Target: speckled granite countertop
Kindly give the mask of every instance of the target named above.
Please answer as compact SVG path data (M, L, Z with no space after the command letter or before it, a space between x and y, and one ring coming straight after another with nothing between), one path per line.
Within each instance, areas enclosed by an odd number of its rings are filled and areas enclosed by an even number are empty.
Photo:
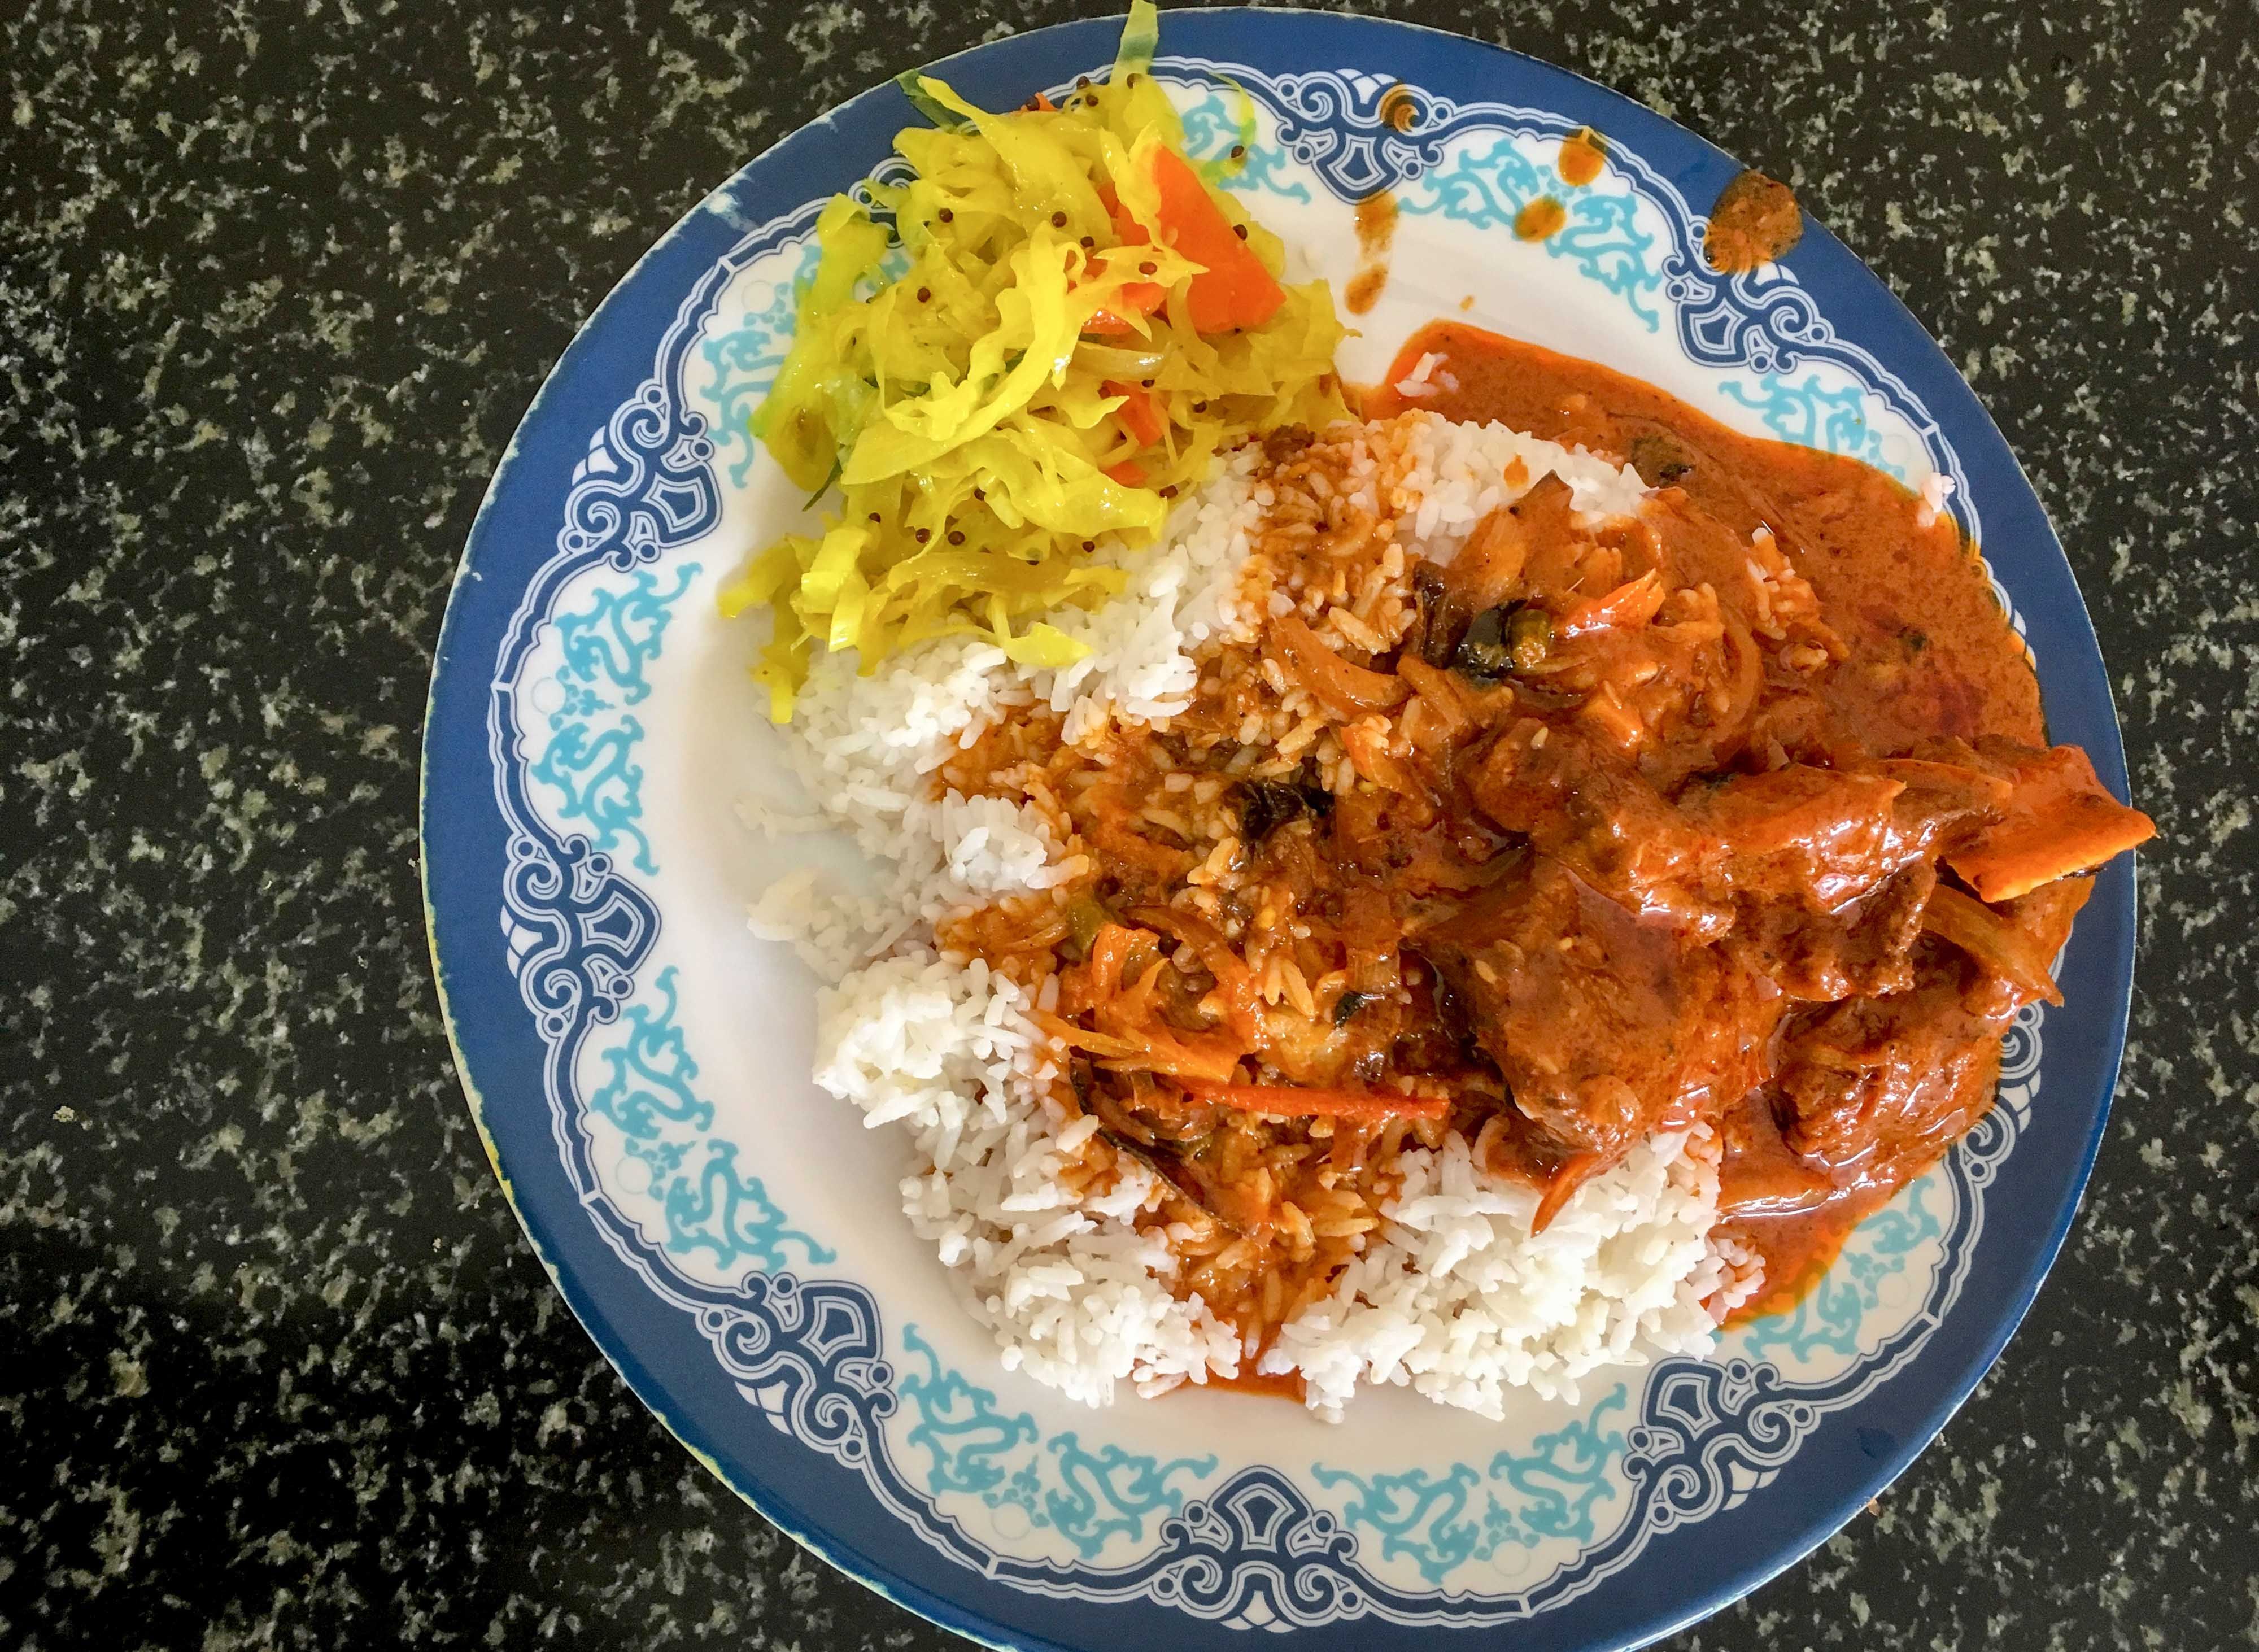
M534 1264L480 1154L435 1015L415 874L417 725L448 577L487 477L530 396L584 314L674 217L754 151L896 68L1096 5L716 4L524 10L259 0L222 8L18 1L0 31L0 1021L10 1057L0 1129L0 1644L29 1648L567 1644L940 1648L949 1639L804 1556L697 1467L626 1392ZM2110 659L2138 794L2165 834L2143 863L2143 957L2124 1080L2092 1193L2054 1278L1999 1370L1874 1513L1679 1647L2208 1647L2258 1638L2259 1011L2250 743L2259 738L2259 15L2246 3L1714 9L1696 31L1660 4L1409 4L1375 8L1506 40L1638 96L1780 176L1906 297L1992 407L2063 532Z

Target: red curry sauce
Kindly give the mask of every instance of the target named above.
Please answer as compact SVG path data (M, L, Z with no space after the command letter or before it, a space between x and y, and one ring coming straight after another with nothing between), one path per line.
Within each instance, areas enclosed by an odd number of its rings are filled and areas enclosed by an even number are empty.
M1543 438L1624 458L1649 481L1679 488L1696 506L1745 538L1765 525L1781 539L1849 652L1851 668L1826 673L1819 687L1835 715L1878 748L1904 747L1936 734L1971 739L1988 732L2034 745L2045 740L2035 674L1990 587L1975 548L1962 542L1947 517L1924 523L1922 502L1884 473L1854 459L1738 433L1650 385L1597 365L1462 324L1438 321L1406 343L1386 381L1392 386L1429 352L1442 358L1455 385L1416 404L1452 420L1496 421ZM1390 388L1368 399L1367 413L1382 417L1412 405Z
M1664 510L1699 514L1744 540L1766 531L1812 590L1840 655L1798 682L1770 663L1754 721L1792 704L1798 760L1857 765L1907 753L1949 754L1939 746L2037 749L2045 742L2036 679L1970 545L1906 488L1863 462L1732 431L1657 388L1596 365L1458 324L1438 321L1410 338L1365 411L1383 418L1414 405L1392 388L1426 354L1439 358L1435 393L1416 404L1453 420L1491 421L1631 462L1650 483L1665 485ZM1991 1104L2001 1034L2022 1000L1933 936L1921 942L1899 992L1841 997L1780 975L1801 998L1788 1012L1752 1005L1740 1056L1720 1063L1721 1085L1749 1084L1745 1093L1708 1099L1725 1139L1721 1207L1766 1257L1767 1286L1742 1316L1788 1307L1823 1273L1853 1227L1973 1127ZM2001 910L2033 958L2053 958L2090 882L2065 877L2149 835L2149 822L2103 795L2081 753L2064 752L2084 808L2107 816L2097 844L2035 873L2042 886ZM1798 1123L1796 1099L1784 1094L1799 1052L1861 1072L1833 1143ZM1649 747L1637 763L1667 787L1718 759L1714 751L1680 754ZM2074 835L2068 810L2049 810L2059 838ZM1979 906L1949 886L1936 905ZM1814 815L1807 829L1824 835L1830 822Z
M1360 265L1345 288L1344 305L1353 315L1367 314L1376 304L1388 280L1388 258L1400 214L1393 193L1384 189L1358 203L1355 220L1360 254Z

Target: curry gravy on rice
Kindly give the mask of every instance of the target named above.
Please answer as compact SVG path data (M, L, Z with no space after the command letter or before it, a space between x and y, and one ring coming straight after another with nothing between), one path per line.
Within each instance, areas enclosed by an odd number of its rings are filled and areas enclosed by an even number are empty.
M1743 1312L1785 1307L1822 1271L1853 1224L1943 1154L1990 1107L2005 1029L2023 1005L2058 1000L2049 972L2100 862L2152 835L2149 820L2108 798L2077 748L2046 745L2035 673L1950 518L1862 462L1735 433L1658 391L1600 367L1443 322L1411 339L1360 427L1268 438L1261 475L1270 492L1242 595L1266 620L1256 645L1210 647L1190 708L1162 726L1115 726L1078 744L1041 704L1010 709L942 771L946 788L1034 803L1080 875L952 918L936 938L1026 986L1046 1032L1072 1052L1053 1085L1059 1106L1101 1126L1076 1175L1137 1160L1166 1188L1139 1223L1165 1235L1182 1264L1170 1288L1202 1300L1253 1349L1321 1298L1381 1222L1400 1151L1461 1133L1483 1166L1538 1189L1540 1229L1578 1188L1654 1133L1707 1124L1721 1145L1720 1209L1729 1235L1764 1258L1767 1287ZM1350 504L1354 466L1388 500L1407 409L1504 424L1633 466L1657 492L1636 518L1586 519L1555 476L1483 519L1448 566L1408 557L1392 517Z

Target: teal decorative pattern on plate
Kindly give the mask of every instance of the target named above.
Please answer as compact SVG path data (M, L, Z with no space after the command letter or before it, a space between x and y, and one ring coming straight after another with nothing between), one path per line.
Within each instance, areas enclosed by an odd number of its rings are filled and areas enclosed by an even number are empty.
M1567 185L1530 157L1513 137L1499 137L1482 147L1466 144L1455 149L1450 163L1399 188L1397 200L1400 214L1414 217L1438 216L1479 231L1513 232L1515 218L1530 203L1549 196L1562 201L1567 217L1563 227L1541 243L1550 257L1570 259L1582 274L1621 298L1647 331L1660 330L1660 317L1651 302L1664 290L1664 277L1655 260L1661 238L1640 228L1637 196Z
M929 1455L928 1486L930 1492L977 1493L991 1509L1017 1506L1032 1527L1054 1528L1087 1558L1096 1556L1115 1535L1143 1540L1149 1518L1180 1511L1186 1493L1172 1482L1180 1473L1198 1481L1218 1467L1215 1456L1163 1461L1108 1443L1094 1455L1084 1449L1072 1431L1055 1435L1037 1452L1040 1432L1031 1414L1001 1411L994 1394L946 1364L914 1324L904 1326L903 1345L925 1368L900 1375L897 1391L917 1418L905 1437Z
M1743 1331L1739 1350L1749 1359L1778 1353L1802 1365L1825 1352L1851 1357L1858 1354L1861 1328L1869 1311L1879 1306L1882 1282L1905 1273L1912 1257L1945 1235L1945 1223L1931 1207L1940 1178L1934 1173L1920 1178L1860 1226L1856 1237L1820 1281L1792 1310L1753 1321Z
M642 702L652 691L644 673L659 654L673 608L701 571L698 564L678 566L672 587L663 587L652 569L635 569L626 589L603 584L592 592L589 607L553 619L562 659L552 677L560 698L547 720L550 737L527 773L559 794L556 813L560 822L586 823L595 849L609 852L631 839L636 868L648 874L658 872L641 822L643 769L633 759L644 727L624 709Z
M1187 153L1198 160L1226 160L1230 149L1243 142L1240 121L1227 105L1224 92L1209 87L1200 98L1179 110L1184 125ZM1222 189L1241 192L1259 192L1307 204L1314 198L1308 186L1286 175L1287 157L1279 146L1259 139L1248 145L1237 168L1222 173L1216 181Z
M1808 374L1799 384L1778 373L1762 374L1754 391L1736 379L1720 382L1718 391L1745 407L1758 411L1765 425L1780 439L1860 459L1906 481L1907 470L1885 458L1882 438L1868 418L1865 395L1856 386L1829 388L1817 373Z
M1587 1545L1595 1539L1595 1506L1616 1495L1611 1471L1624 1453L1624 1437L1617 1428L1602 1427L1605 1418L1628 1406L1628 1388L1621 1384L1593 1404L1583 1417L1572 1420L1560 1429L1539 1435L1528 1453L1499 1452L1488 1467L1491 1478L1503 1478L1526 1499L1517 1513L1523 1527L1536 1537L1563 1537Z
M611 1043L593 1047L604 1079L590 1092L588 1107L621 1131L626 1182L641 1187L659 1203L666 1250L680 1257L703 1253L724 1273L752 1266L772 1271L792 1264L831 1263L836 1253L789 1226L759 1178L741 1172L738 1143L709 1136L715 1108L692 1089L699 1071L680 1029L678 972L670 965L657 972L647 998L624 1007ZM638 870L658 871L642 824L644 771L635 759L645 730L627 708L643 703L652 691L646 673L661 655L673 609L702 570L688 561L674 567L669 582L652 568L635 568L624 586L603 578L589 594L585 606L556 616L558 709L548 716L549 741L527 773L555 788L559 819L588 825L594 848L608 851L631 839Z
M620 1046L603 1051L601 1058L609 1076L590 1096L590 1110L612 1119L632 1142L654 1139L664 1122L684 1123L702 1131L712 1123L713 1105L695 1096L688 1085L699 1071L684 1049L682 1035L673 1022L678 1005L675 969L662 969L654 983L664 1007L655 1015L645 1005L630 1006L624 1017L629 1036Z
M703 341L699 351L712 375L701 389L717 409L715 426L717 448L734 455L728 466L730 484L744 488L760 450L750 429L752 417L772 384L790 347L800 285L812 274L822 254L812 237L799 249L790 274L771 281L767 303L746 313L733 327Z
M1031 1445L1040 1437L1033 1418L1026 1413L1002 1413L992 1391L969 1382L960 1372L946 1366L915 1324L905 1324L901 1335L905 1348L924 1364L925 1372L905 1371L898 1378L898 1392L919 1417L907 1440L930 1454L928 1485L936 1493L956 1492L990 1494L1004 1484L1009 1472L996 1458L1023 1442ZM986 1497L991 1506L1007 1499L999 1494Z
M738 1167L739 1149L734 1142L709 1141L706 1158L693 1177L676 1176L667 1184L664 1200L669 1249L681 1255L707 1250L718 1269L733 1271L750 1264L767 1272L788 1266L787 1243L798 1247L804 1263L821 1264L835 1260L835 1253L799 1231L785 1226L783 1213L769 1200L759 1178L741 1174Z
M1097 1556L1108 1537L1116 1534L1142 1540L1148 1517L1181 1511L1185 1494L1169 1483L1179 1472L1197 1480L1214 1473L1219 1461L1214 1455L1173 1459L1165 1463L1151 1456L1130 1453L1110 1442L1094 1454L1082 1448L1075 1434L1068 1431L1049 1440L1046 1449L1056 1456L1058 1486L1045 1492L1043 1504L1051 1521L1087 1558Z
M1425 1468L1367 1477L1315 1463L1313 1477L1326 1488L1353 1487L1356 1494L1340 1513L1343 1527L1371 1531L1379 1537L1382 1557L1410 1561L1430 1585L1441 1586L1460 1567L1488 1561L1507 1542L1531 1549L1546 1538L1565 1538L1585 1546L1595 1541L1595 1508L1621 1495L1614 1474L1626 1445L1621 1428L1602 1427L1610 1413L1628 1411L1628 1388L1619 1383L1581 1417L1536 1439L1528 1452L1499 1451L1489 1464L1487 1480L1504 1483L1520 1496L1502 1499L1494 1490L1486 1492L1480 1513L1470 1513L1470 1504L1486 1479L1470 1463L1457 1463L1440 1478Z
M783 1213L771 1201L759 1178L739 1172L738 1143L709 1136L715 1109L691 1088L699 1071L677 1024L677 971L668 965L653 980L659 1008L638 1002L627 1007L620 1019L621 1039L597 1052L607 1078L589 1096L589 1110L611 1121L623 1132L624 1154L646 1168L646 1188L661 1203L667 1251L681 1257L706 1253L717 1271L730 1274L751 1266L772 1272L791 1265L790 1246L804 1264L834 1262L835 1252L787 1224Z

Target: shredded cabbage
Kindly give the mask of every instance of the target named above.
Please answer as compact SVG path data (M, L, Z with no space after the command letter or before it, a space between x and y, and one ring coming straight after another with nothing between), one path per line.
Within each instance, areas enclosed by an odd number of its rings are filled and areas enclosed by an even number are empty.
M934 127L902 130L894 146L916 174L907 183L866 185L876 210L845 195L830 201L816 224L820 261L798 294L795 342L751 428L796 486L821 497L838 489L820 535L789 534L755 556L719 595L725 617L768 607L775 627L756 672L784 723L816 650L855 650L866 673L891 652L932 636L980 632L1031 666L1069 665L1084 648L1039 616L1064 607L1099 605L1122 587L1122 571L1089 555L1101 536L1138 545L1158 533L1172 497L1204 481L1218 452L1269 430L1345 417L1331 361L1343 331L1326 283L1280 287L1283 247L1214 187L1229 166L1201 165L1199 187L1171 196L1154 180L1155 151L1183 152L1184 132L1171 101L1150 75L1159 25L1151 0L1135 0L1110 75L1051 108L1044 99L1002 115L979 110L933 77L904 75L900 84ZM1248 326L1202 333L1190 324L1195 281L1211 316L1223 308ZM1179 240L1206 248L1213 268L1178 251Z

